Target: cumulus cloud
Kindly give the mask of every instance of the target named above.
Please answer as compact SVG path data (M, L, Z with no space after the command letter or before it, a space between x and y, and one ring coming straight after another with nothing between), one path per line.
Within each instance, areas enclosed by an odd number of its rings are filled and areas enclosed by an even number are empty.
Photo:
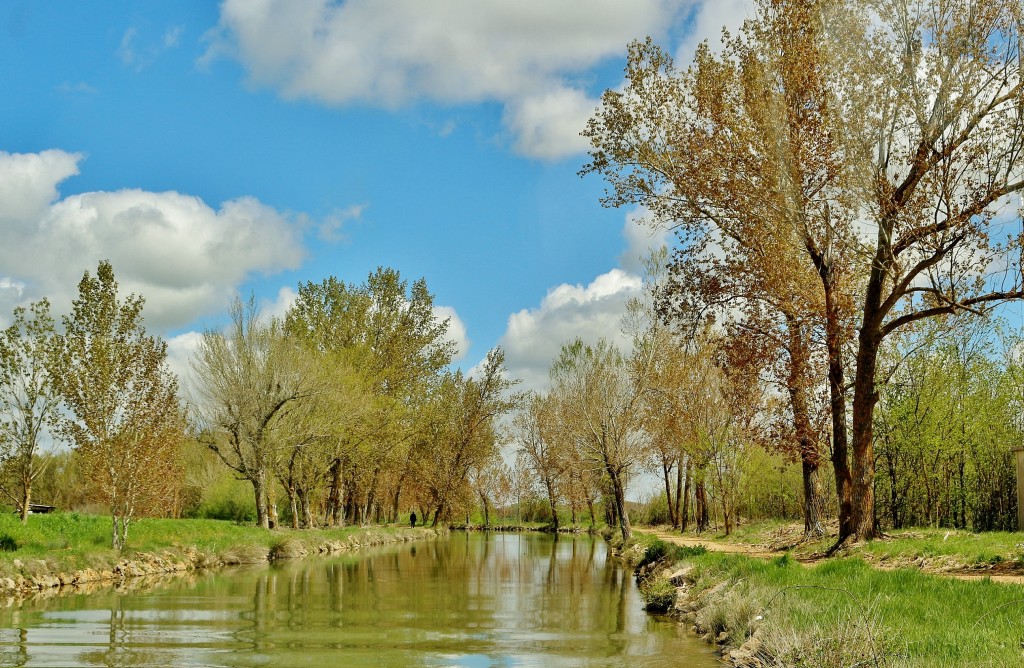
M720 45L720 37L724 28L734 35L742 25L745 19L753 15L754 0L707 0L695 4L692 14L691 25L675 51L675 60L679 66L684 67L692 61L697 47L702 41L707 40L712 49L717 51L716 47Z
M634 274L642 274L644 267L643 262L652 252L664 246L671 246L672 233L663 227L653 227L645 220L648 214L647 210L643 207L637 207L627 213L623 231L623 235L626 241L626 247L620 256L619 261L621 267Z
M537 308L523 309L509 317L506 331L499 343L506 352L506 363L511 377L523 379L523 389L545 389L548 384L548 370L552 361L558 354L562 344L578 337L591 344L604 337L625 348L629 344L621 330L621 320L628 299L639 294L642 288L642 279L636 275L617 268L595 278L588 286L563 284L550 289Z
M457 362L463 359L468 351L471 343L470 339L468 338L466 326L454 308L449 306L433 306L433 312L435 317L440 320L448 319L448 325L447 340L454 344L455 351L453 361Z
M191 360L202 339L202 333L194 331L189 331L167 339L167 362L169 369L179 378L179 394L184 397L197 397L196 386L191 367Z
M60 198L58 184L77 173L81 155L52 150L36 154L0 154L0 224L5 232L5 242L0 248L0 285L20 286L15 290L0 288L0 313L7 314L16 304L48 295L57 310L66 309L85 270L94 271L100 260L112 261L121 290L146 296L146 321L150 328L158 331L179 327L226 304L238 285L254 272L267 274L299 266L304 253L299 232L289 217L249 196L231 200L214 209L197 197L176 192L157 193L131 189L111 192L89 192Z
M698 0L565 0L557 3L546 0L449 0L426 3L415 0L350 0L340 3L329 0L227 0L221 5L220 25L207 36L209 46L202 62L225 56L237 59L247 70L253 84L277 89L286 98L305 98L336 106L355 102L394 108L420 100L457 104L494 101L505 105L505 122L515 135L516 150L533 157L559 158L586 148L577 136L597 102L584 92L581 82L593 66L608 58L621 56L628 41L649 34L660 36Z

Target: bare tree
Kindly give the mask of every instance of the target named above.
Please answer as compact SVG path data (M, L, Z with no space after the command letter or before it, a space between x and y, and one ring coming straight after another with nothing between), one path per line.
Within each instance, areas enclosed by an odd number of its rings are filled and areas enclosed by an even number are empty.
M632 532L625 501L625 490L630 475L648 455L649 439L642 423L643 374L631 373L630 362L611 344L602 338L595 346L588 346L579 339L562 346L560 354L551 367L552 395L556 401L558 417L569 432L582 459L593 468L599 469L607 476L616 517L624 540L629 540Z
M313 376L302 352L284 337L280 322L260 322L254 298L245 303L237 299L231 307L232 322L227 332L206 331L191 363L194 371L199 395L196 409L201 439L226 465L252 484L259 527L269 528L274 466L283 440L290 436L281 430L284 416L313 393Z

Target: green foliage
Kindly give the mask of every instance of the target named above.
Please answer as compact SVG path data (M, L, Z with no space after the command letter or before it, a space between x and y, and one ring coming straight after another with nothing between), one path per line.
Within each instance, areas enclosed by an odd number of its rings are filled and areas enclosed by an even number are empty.
M670 522L667 498L664 492L651 497L643 506L640 512L640 522L647 525L653 526L669 524Z
M891 356L896 367L889 382L883 387L876 415L878 513L882 521L895 528L910 526L932 526L996 530L1016 529L1016 484L1012 448L1024 441L1020 413L1022 367L1012 352L1017 339L1001 340L999 323L968 323L962 320L949 319L923 326L899 340Z
M132 294L120 300L112 266L105 260L99 264L95 278L86 272L78 286L78 298L73 301L71 314L63 317L64 333L58 338L59 354L52 377L65 409L59 429L77 450L90 483L92 496L109 507L113 521L112 544L115 549L124 548L130 525L137 514L155 513L173 497L178 481L178 448L184 435L184 413L177 396L177 380L167 366L167 343L146 333L142 321L143 298Z

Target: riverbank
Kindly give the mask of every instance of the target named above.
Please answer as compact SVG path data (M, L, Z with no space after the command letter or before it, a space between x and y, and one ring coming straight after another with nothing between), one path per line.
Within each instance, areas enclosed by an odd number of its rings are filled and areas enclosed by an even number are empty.
M576 534L597 534L600 530L590 525L562 525L555 529L553 525L546 523L534 522L532 523L512 523L483 525L479 524L469 524L451 525L450 529L454 531L479 531L502 532L530 532Z
M977 665L994 666L1019 666L1024 662L1019 621L1024 610L1024 591L1016 585L995 582L987 578L965 580L926 573L917 568L880 569L858 557L843 557L802 564L786 553L769 559L747 554L707 551L701 548L668 544L650 535L638 534L638 546L626 551L640 556L637 577L650 610L667 612L719 647L724 659L732 665L748 667L789 666L797 667L862 665L919 668Z
M129 578L216 568L229 565L264 563L277 560L301 558L310 555L343 553L365 547L430 538L446 533L446 529L395 527L356 527L305 530L277 529L270 531L219 520L193 520L143 519L133 526L127 549L119 553L109 548L110 518L68 512L30 516L27 527L11 516L0 516L0 595L25 595L52 588L121 581Z
M1024 582L1024 534L1016 532L972 532L964 530L939 528L913 528L900 530L891 530L879 538L869 542L847 542L832 556L858 558L877 567L886 569L913 568L930 573L981 577L988 576L1009 581ZM641 529L662 539L683 545L703 544L713 551L738 553L767 558L785 554L802 563L818 563L835 543L836 526L826 527L826 535L809 539L804 536L801 523L769 521L743 524L728 536L710 531L703 534L679 533L668 527L654 527Z

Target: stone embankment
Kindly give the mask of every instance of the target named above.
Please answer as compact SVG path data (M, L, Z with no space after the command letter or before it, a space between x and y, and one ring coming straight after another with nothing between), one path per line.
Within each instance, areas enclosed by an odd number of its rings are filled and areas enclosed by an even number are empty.
M16 575L0 578L0 596L21 597L66 587L82 588L91 585L113 584L118 585L136 578L184 573L242 564L254 564L319 555L330 555L354 551L363 548L436 537L445 533L444 529L419 528L390 531L371 530L355 533L338 540L311 540L297 536L285 537L268 547L261 545L239 545L214 553L194 547L164 551L160 553L137 553L128 558L122 558L113 563L77 569L60 570L46 559L14 559L10 562Z
M729 582L723 582L698 592L694 588L695 582L690 576L693 567L684 567L676 570L663 569L659 575L667 580L675 589L675 598L666 613L678 620L707 642L716 646L725 664L740 668L765 668L778 665L763 645L759 628L760 617L743 610L744 604L732 589ZM740 629L736 629L736 619L728 620L726 616L735 616L737 610L745 620Z

